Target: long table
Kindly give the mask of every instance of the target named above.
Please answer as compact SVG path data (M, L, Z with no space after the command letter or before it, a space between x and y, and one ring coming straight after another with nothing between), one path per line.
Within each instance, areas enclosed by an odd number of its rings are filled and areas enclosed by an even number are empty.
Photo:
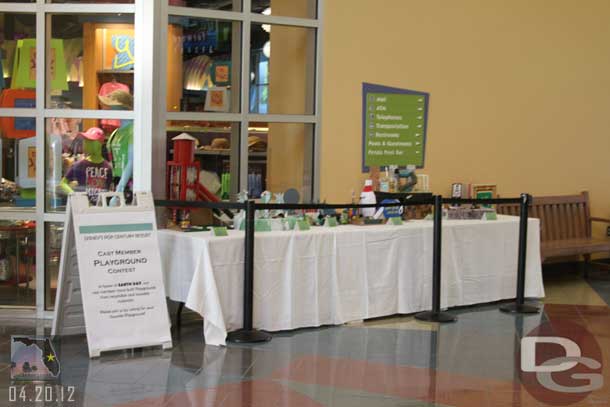
M432 260L432 221L408 221L399 227L391 225L320 227L305 231L256 232L255 243L254 296L254 327L274 331L334 324L396 314L408 314L431 308ZM180 301L203 317L205 342L214 345L225 345L227 332L241 328L243 309L244 232L230 231L228 237L214 237L211 232L186 233L160 229L159 237L166 291L170 299ZM500 216L494 221L453 220L443 221L442 264L442 308L490 302L514 297L516 288L518 233L518 217ZM544 297L541 269L539 220L530 218L528 226L528 246L526 268L526 297Z

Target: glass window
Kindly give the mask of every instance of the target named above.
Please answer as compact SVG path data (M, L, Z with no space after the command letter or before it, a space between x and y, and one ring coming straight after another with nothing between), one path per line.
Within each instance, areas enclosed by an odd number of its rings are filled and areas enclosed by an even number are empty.
M2 75L0 75L0 107L7 108L30 108L35 107L35 73L36 69L35 36L36 19L34 14L0 13L0 68Z
M252 0L252 4L251 9L253 13L259 13L267 15L282 16L305 18L316 18L317 14L316 8L317 4L317 0Z
M32 221L16 221L0 220L0 305L21 306L34 306L36 302L36 285L35 281L36 275L36 223Z
M253 24L251 30L251 48L250 55L251 65L250 113L287 114L314 114L315 50L315 29L289 26L257 24Z
M134 64L134 34L133 15L118 14L92 15L59 14L51 16L51 40L47 47L50 53L50 77L47 83L47 108L102 109L125 109L125 94L133 96Z
M134 159L133 152L133 121L114 119L81 119L49 118L46 123L46 209L50 212L65 210L67 195L72 192L87 192L92 204L96 203L99 192L115 191L124 192L129 203L131 200Z
M169 6L175 6L201 8L218 10L229 11L242 11L242 0L169 0Z
M169 16L168 39L167 106L168 111L213 112L239 112L240 96L240 79L241 27L239 22L183 17Z
M63 223L45 223L45 262L45 309L53 311L55 302L59 272L59 265L61 252L63 231Z
M18 117L0 117L0 210L7 207L22 208L35 208L36 192L36 152L35 119Z
M234 198L237 192L240 138L240 127L239 123L198 121L191 122L181 121L173 122L169 121L167 125L168 162L167 173L168 199L190 200L193 196L200 200L228 200ZM199 182L202 186L196 191L190 191L188 186L181 179L180 174L193 166L199 169ZM193 155L191 160L190 148L193 148ZM192 137L192 142L188 140L188 136Z
M285 192L292 188L299 193L301 202L310 202L312 197L313 133L314 126L310 124L296 123L266 123L251 123L249 127L248 145L249 149L248 162L248 190L250 198L258 198L263 191L267 190L273 193Z

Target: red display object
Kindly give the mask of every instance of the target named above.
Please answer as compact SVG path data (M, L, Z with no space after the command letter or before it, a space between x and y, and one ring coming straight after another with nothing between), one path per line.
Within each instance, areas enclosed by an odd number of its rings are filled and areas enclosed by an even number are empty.
M196 201L199 182L200 163L194 160L194 152L196 139L186 133L182 133L171 140L174 141L174 154L173 161L167 162L167 190L169 200L192 201Z
M167 195L169 200L192 201L219 202L220 199L199 183L200 163L195 158L194 154L196 139L186 133L182 133L172 139L174 153L173 160L167 163ZM170 207L172 210L171 222L178 224L183 228L187 228L190 223L190 211L195 207ZM214 209L214 213L221 214L218 210ZM232 218L232 213L228 215Z
M174 143L173 147L174 153L173 161L185 164L188 164L194 162L194 144L196 140L190 136L186 135L186 133L182 133L182 134L178 136L173 138Z
M15 117L2 117L0 120L0 127L3 137L13 139L20 139L32 137L36 135L35 128L31 126L33 119L25 118L17 118L19 125L16 125L16 121ZM18 107L27 108L35 107L35 91L22 89L4 89L0 96L0 107L5 108L14 108Z
M168 194L170 200L191 201L197 200L197 194L199 179L200 164L196 162L189 164L182 164L171 161L167 163L168 179Z

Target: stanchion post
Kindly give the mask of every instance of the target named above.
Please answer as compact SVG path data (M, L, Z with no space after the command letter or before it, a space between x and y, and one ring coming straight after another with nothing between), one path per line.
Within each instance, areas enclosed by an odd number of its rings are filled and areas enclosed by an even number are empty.
M254 271L254 242L255 238L254 234L255 228L255 204L253 200L248 200L246 204L245 233L244 277L243 306L243 328L239 330L229 333L227 338L229 342L243 343L265 342L271 340L271 335L253 328L253 307Z
M538 313L540 308L534 305L525 303L525 282L527 247L527 235L529 208L531 200L531 196L527 194L521 194L520 211L518 254L517 285L516 300L514 303L507 304L500 307L500 310L504 312L515 313Z
M454 322L457 318L450 313L441 311L441 274L442 240L442 196L437 194L434 198L433 250L433 267L432 302L432 310L421 312L415 315L415 319L431 322Z

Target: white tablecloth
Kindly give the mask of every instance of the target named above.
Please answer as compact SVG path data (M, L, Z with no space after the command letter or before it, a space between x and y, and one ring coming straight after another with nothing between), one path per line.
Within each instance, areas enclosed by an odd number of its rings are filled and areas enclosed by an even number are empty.
M410 313L431 309L432 259L432 221L410 221L401 226L342 226L334 228L313 228L309 231L267 232L256 234L255 245L254 296L254 327L273 331L340 323L400 313ZM159 237L167 295L173 300L180 301L203 317L206 344L224 345L227 332L242 327L244 232L230 231L228 237L215 237L209 232L186 233L160 229ZM515 297L517 274L518 222L516 217L500 216L497 221L450 220L443 223L442 259L442 307L448 307L489 302ZM530 218L528 229L528 251L526 269L526 297L544 297L541 270L539 220Z

